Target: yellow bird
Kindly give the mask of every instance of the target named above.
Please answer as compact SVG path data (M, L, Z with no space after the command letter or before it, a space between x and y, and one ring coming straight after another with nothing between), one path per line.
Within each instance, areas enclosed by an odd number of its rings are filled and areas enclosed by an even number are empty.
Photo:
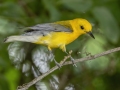
M80 35L88 33L86 34L88 34L95 39L95 38L92 33L91 30L92 32L92 27L90 23L85 19L79 18L76 19L63 21L60 21L52 23L39 24L31 27L27 27L27 29L24 34L17 36L11 36L7 38L6 38L4 42L12 42L16 41L29 42L37 44L41 44L47 46L50 51L51 51L52 48L59 48L64 52L68 54L66 51L66 47L65 46L70 43L72 42L80 36ZM71 58L74 64L74 61L72 57ZM57 64L59 64L56 61L54 62Z

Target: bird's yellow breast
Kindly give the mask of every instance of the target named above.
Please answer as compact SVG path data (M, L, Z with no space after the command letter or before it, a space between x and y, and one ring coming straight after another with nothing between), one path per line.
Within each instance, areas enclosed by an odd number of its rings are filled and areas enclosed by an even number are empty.
M48 46L49 50L52 48L61 48L64 52L65 50L65 46L70 43L72 42L79 37L79 36L88 32L91 31L91 27L92 29L91 25L87 20L83 19L73 19L75 20L61 21L57 22L54 24L59 24L70 29L71 31L72 32L61 31L57 32L53 31L44 36L42 36L37 40L38 41L34 43L38 44L42 44ZM82 29L81 27L82 25Z
M38 41L34 43L39 44L41 44L46 45L52 48L56 48L61 46L62 45L66 45L70 43L76 39L80 34L81 33L67 32L52 32L46 36L40 37Z

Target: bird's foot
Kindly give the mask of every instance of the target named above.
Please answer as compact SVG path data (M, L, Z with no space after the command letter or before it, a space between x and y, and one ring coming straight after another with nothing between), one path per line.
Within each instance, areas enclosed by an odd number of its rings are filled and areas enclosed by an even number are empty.
M74 58L70 57L71 60L73 64L73 66L77 67L77 64L76 66Z
M57 65L60 70L61 66L55 59L54 59L55 64Z

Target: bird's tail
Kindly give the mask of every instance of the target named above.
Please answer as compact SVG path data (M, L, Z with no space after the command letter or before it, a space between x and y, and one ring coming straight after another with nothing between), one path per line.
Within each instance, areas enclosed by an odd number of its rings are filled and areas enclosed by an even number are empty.
M38 41L40 37L41 36L9 36L11 37L7 37L4 41L5 43L9 42L20 41L25 42L29 42L33 43Z

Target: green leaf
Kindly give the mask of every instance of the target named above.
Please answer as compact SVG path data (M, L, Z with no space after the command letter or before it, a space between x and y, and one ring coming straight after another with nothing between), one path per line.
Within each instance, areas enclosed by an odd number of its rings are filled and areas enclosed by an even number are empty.
M82 12L83 13L88 11L92 5L92 0L61 0L61 3L70 9L76 12Z
M14 17L14 18L18 17L25 16L25 13L20 6L13 2L4 2L6 3L2 3L0 6L0 10L1 10L0 14L4 16L10 17Z
M92 82L92 83L96 90L106 90L105 82L104 82L103 78L99 77L95 77Z
M91 55L99 53L104 51L104 46L107 44L105 38L102 37L98 35L95 36L96 39L92 39L86 42L85 45L86 45L85 48L87 49L84 50L83 48L83 52L85 52L86 50L86 52L91 54ZM109 62L109 61L108 57L104 56L104 57L97 58L94 60L90 60L85 62L86 66L90 69L97 70L101 69L102 70L106 68ZM85 55L86 54L82 55L85 56Z
M98 7L94 8L92 13L93 13L94 16L97 20L100 26L100 29L103 30L104 37L105 35L107 39L113 43L117 43L117 42L119 38L120 33L118 24L111 12L106 8L104 7Z
M9 34L15 32L16 28L15 30L16 27L14 23L9 23L9 21L0 17L0 34L4 35Z
M0 90L10 90L9 84L4 76L5 75L0 74Z
M46 9L49 11L50 15L51 21L55 21L59 19L60 15L59 11L57 9L53 3L52 1L48 0L42 0L43 3ZM49 3L48 4L48 2L49 2Z
M17 85L19 80L20 74L21 73L17 72L19 71L13 68L12 68L8 69L8 70L5 74L5 76L10 86L10 90L15 90L18 85Z

